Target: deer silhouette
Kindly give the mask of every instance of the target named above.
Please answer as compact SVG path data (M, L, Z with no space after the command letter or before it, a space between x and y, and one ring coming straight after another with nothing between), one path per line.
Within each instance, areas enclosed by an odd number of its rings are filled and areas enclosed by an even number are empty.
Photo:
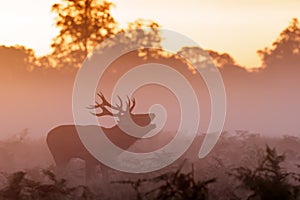
M97 166L101 166L101 172L104 180L108 178L107 167L105 166L90 154L81 141L76 128L79 125L62 125L53 129L48 133L46 141L52 155L56 164L57 172L63 172L69 162L73 158L79 158L85 161L85 170L86 182L93 177ZM103 103L96 102L96 104L87 108L92 109L101 109L101 112L97 113L91 113L98 117L107 116L114 116L118 118L116 125L110 128L101 127L106 137L113 143L123 149L126 150L136 142L139 138L127 134L118 126L121 124L123 125L127 123L129 118L137 125L143 127L148 127L149 131L157 127L156 125L151 123L155 116L155 113L137 114L133 114L132 112L135 106L135 99L128 99L124 110L123 102L120 97L118 97L120 101L119 105L114 106L107 101L102 93L97 93ZM99 131L100 126L92 125L87 126L81 126L79 127L88 130L83 134L88 134L92 130ZM114 115L112 110L118 111Z

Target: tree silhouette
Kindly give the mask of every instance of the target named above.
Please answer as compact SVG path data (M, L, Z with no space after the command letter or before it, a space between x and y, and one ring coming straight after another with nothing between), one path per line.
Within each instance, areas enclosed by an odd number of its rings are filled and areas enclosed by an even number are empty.
M272 66L272 70L277 67L289 67L289 69L297 68L299 66L300 58L300 26L299 22L297 18L294 18L288 27L282 31L280 35L277 39L272 45L272 48L266 48L263 50L259 50L258 53L261 57L263 62L264 67Z
M126 31L131 33L129 37L124 41L124 45L127 49L131 47L133 43L137 44L141 47L138 51L139 55L140 56L146 59L150 57L159 58L157 57L162 56L161 52L163 52L161 44L162 39L159 30L160 25L157 23L151 20L138 19L133 22L129 23L127 28L121 31ZM143 48L145 46L150 47L152 48L145 49Z
M27 71L31 71L34 67L36 61L36 57L34 51L23 46L13 46L9 47L5 46L0 46L0 71L3 78L8 78L8 76L13 76L22 75Z
M207 51L209 55L214 61L217 66L221 68L228 66L232 66L235 65L235 62L233 58L227 53L223 53L221 54L215 51L211 50L207 50Z
M88 54L99 42L116 33L117 29L117 24L111 15L110 10L113 5L112 3L106 1L90 0L62 0L62 3L53 5L51 10L57 14L56 25L60 30L59 34L55 37L51 46L54 50L52 54L52 61L56 67L71 67L69 68L79 67L80 65Z

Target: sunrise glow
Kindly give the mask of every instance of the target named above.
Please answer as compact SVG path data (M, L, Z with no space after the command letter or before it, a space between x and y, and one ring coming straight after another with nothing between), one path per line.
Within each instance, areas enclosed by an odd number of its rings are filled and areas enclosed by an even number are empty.
M114 0L115 7L112 12L113 15L123 28L129 22L141 18L154 20L160 24L164 28L173 30L179 32L188 36L197 42L202 47L206 49L210 49L224 53L228 53L233 56L237 63L243 66L250 67L260 66L260 60L256 53L257 50L271 45L278 36L281 30L285 28L293 17L300 17L300 1L291 0L289 1L279 0L273 1L269 0L265 1L240 1L236 0L224 1L219 0L207 1L190 0L182 1L164 1L154 0L150 1L128 0ZM36 0L24 1L20 0L14 1L2 1L0 8L0 27L1 25L0 43L6 45L24 45L35 50L39 56L50 52L50 44L52 39L58 32L54 25L54 14L50 12L52 5L60 1L51 0L43 1Z

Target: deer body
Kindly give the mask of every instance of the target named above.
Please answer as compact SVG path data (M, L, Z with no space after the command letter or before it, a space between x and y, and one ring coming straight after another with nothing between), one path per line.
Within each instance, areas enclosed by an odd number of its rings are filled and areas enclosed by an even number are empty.
M89 180L93 175L95 171L96 166L100 165L103 178L108 175L103 164L91 155L82 142L78 134L76 127L77 125L62 125L53 129L48 133L47 138L47 144L54 159L58 171L62 172L72 158L79 158L85 161L86 166L85 168L86 176L86 180ZM101 108L102 112L94 115L99 117L106 115L113 115L105 106L110 108L119 110L122 113L118 116L119 120L119 123L124 123L129 116L135 124L142 127L149 127L149 130L153 129L156 127L153 123L152 125L151 122L155 116L153 113L147 114L133 114L132 110L135 105L134 99L132 106L129 100L127 107L125 111L122 110L122 101L120 106L115 107L107 102L102 94L98 94L102 100L103 104L97 104L91 108ZM99 128L101 128L106 137L113 143L123 149L126 150L136 142L139 138L131 136L123 132L119 127L117 123L114 127L108 128L101 127L94 125L84 126L80 126L80 130L87 130L82 134L88 134L95 131L99 133Z

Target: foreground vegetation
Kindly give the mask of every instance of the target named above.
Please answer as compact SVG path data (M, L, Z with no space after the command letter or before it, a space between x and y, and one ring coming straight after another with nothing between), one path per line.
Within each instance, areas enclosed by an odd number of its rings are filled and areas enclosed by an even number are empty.
M102 190L103 187L96 182L88 185L74 185L63 178L59 178L50 170L19 171L15 173L2 173L2 186L0 190L0 200L29 200L40 199L44 200L61 199L130 199L145 200L149 199L166 200L196 200L219 199L229 199L278 200L295 200L300 199L300 174L295 172L288 171L283 165L285 162L285 155L277 153L276 149L266 146L259 161L255 167L243 166L225 169L223 172L223 177L216 171L212 177L207 178L199 172L197 168L192 164L185 162L178 166L176 170L166 171L157 175L155 174L139 176L132 179L123 180L111 181L110 190L106 191ZM221 194L218 182L222 181L223 188L230 192ZM38 173L35 177L33 172Z

